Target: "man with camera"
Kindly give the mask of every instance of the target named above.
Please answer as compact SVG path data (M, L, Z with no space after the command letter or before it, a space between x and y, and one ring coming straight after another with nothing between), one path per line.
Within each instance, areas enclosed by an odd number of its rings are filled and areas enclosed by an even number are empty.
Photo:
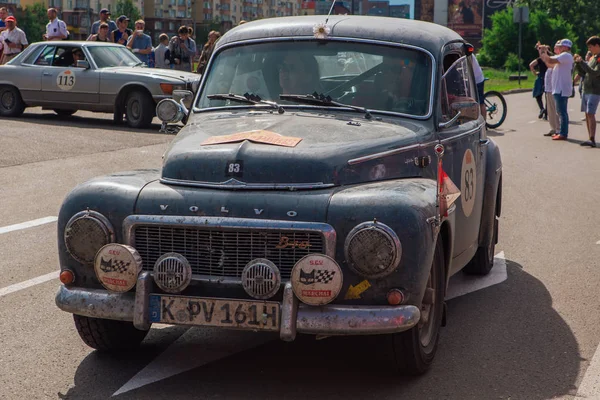
M596 129L596 120L595 116L600 100L600 66L599 62L600 52L600 37L596 36L591 36L586 43L588 50L593 54L588 63L578 54L574 56L575 68L580 75L584 76L583 85L583 101L585 109L585 114L588 133L589 137L589 141L581 143L582 146L596 147L595 137Z
M17 22L14 16L10 16L5 19L7 29L0 33L0 47L3 51L2 56L0 59L0 65L5 64L24 50L28 45L27 39L25 33L16 26Z
M549 51L549 46L538 44L538 51L541 59L549 68L553 68L551 79L553 91L553 96L555 100L557 112L560 120L560 131L552 136L552 140L563 141L568 139L569 119L567 106L568 98L573 94L573 84L572 75L574 59L571 53L572 42L568 39L562 39L557 42L555 46L556 56L550 56Z
M178 30L178 35L172 38L169 44L170 60L171 64L175 70L191 72L192 70L192 61L195 54L195 48L193 51L189 36L189 30L187 26L181 26Z
M152 51L152 42L150 36L144 33L145 23L143 20L137 20L135 23L135 30L127 42L127 48L131 49L134 54L136 55L139 60L147 64L149 59L149 55Z

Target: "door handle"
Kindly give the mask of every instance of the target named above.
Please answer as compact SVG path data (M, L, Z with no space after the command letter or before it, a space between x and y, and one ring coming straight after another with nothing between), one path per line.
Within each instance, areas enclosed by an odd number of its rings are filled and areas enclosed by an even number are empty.
M487 146L489 144L490 140L486 138L487 139L480 139L479 142L480 146Z
M44 71L43 76L52 76L52 73L45 72Z

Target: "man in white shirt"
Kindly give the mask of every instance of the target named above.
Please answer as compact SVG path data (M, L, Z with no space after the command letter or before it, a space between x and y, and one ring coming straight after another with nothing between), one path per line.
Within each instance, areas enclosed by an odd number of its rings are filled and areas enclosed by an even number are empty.
M47 11L49 22L46 27L46 32L43 36L44 40L62 40L68 38L68 33L66 25L64 21L60 20L57 16L57 10L54 8L49 8Z
M28 45L27 39L25 33L20 29L16 27L16 20L14 16L10 16L5 19L7 29L0 34L0 46L3 50L2 58L0 58L0 66L6 63L23 51Z
M571 52L572 42L568 39L562 39L557 42L555 46L556 56L550 56L548 46L538 46L540 57L549 68L553 67L551 83L557 111L560 121L560 132L552 136L552 140L567 140L569 120L567 106L568 99L571 95L573 90L573 82L572 77L574 60Z
M484 87L485 79L481 68L474 54L471 57L474 76L475 81L478 95L478 101L480 105L480 111L485 120L486 118L486 108L484 100Z

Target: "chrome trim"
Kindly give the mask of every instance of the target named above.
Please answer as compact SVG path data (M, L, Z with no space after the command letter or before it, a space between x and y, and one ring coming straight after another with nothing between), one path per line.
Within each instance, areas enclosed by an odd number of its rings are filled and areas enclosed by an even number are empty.
M281 230L307 231L321 233L324 239L325 254L330 257L335 258L336 232L331 225L324 223L287 221L279 220L269 220L221 217L179 216L148 215L132 215L125 218L123 222L123 227L124 243L133 246L135 242L134 229L137 225L153 225L162 226L183 227L187 226L199 228L203 227L212 228L221 228L234 231L240 229L259 229L276 231Z
M428 119L433 115L434 97L436 77L437 69L435 67L437 63L435 58L429 50L417 46L396 42L348 37L331 36L327 38L327 42L352 42L413 49L425 53L430 57L431 65L431 75L429 104L429 108L427 114L422 116L386 111L373 110L367 107L371 113L376 113L397 116L402 116L422 120ZM214 61L219 53L232 47L245 46L251 44L259 43L295 41L309 41L320 42L313 36L300 36L296 37L268 37L236 41L225 44L220 47L216 48L205 70L210 72ZM202 80L192 109L194 113L199 112L218 110L223 110L223 107L200 108L195 107L205 87L205 77L210 74L206 73L202 75ZM286 105L287 108L297 107L298 108L307 108L302 106ZM340 110L350 110L345 108L334 108ZM236 108L249 108L241 106ZM323 107L315 107L321 109Z
M292 284L288 282L285 284L281 309L280 339L289 342L295 340L296 334L296 328L299 302L293 291Z
M234 179L230 179L226 181L217 183L211 182L195 181L183 180L168 178L160 178L160 182L164 184L171 185L191 187L219 189L242 190L299 190L320 189L334 187L334 183L327 184L322 182L314 183L277 183L273 184L253 183L245 183Z
M481 146L485 146L489 145L490 141L490 140L486 138L487 139L481 139L480 138L479 143Z
M389 275L398 267L402 256L402 246L399 238L395 231L388 226L378 221L368 221L356 225L348 234L344 243L344 255L346 263L350 269L359 275L370 279L379 278ZM374 229L389 237L389 238L393 243L395 247L395 253L390 266L383 271L377 274L366 275L361 271L354 267L350 259L348 252L349 245L354 236L364 230L368 230L369 229Z
M124 321L133 321L135 305L135 295L133 292L119 293L111 293L104 289L93 289L69 288L65 285L61 285L56 295L55 300L56 305L62 310L74 314L95 318L110 319Z
M439 129L444 129L449 126L453 124L462 114L459 110L456 115L453 118L446 122L440 123L438 125Z
M329 305L320 307L308 306L299 304L296 330L301 333L332 335L363 335L396 333L408 330L415 326L420 321L420 311L418 307L412 305L394 306L351 306Z
M140 330L148 330L151 326L148 310L149 304L149 296L153 288L153 282L151 274L146 271L144 271L139 274L137 281L134 304L133 323L136 328Z
M363 156L348 160L348 165L355 165L381 158L390 156L413 150L422 150L432 146L439 143L437 140L436 141L426 142L428 143L410 145L405 147L385 151L381 152Z
M456 211L456 203L453 203L450 207L447 212L448 216L449 216Z
M440 141L442 144L458 140L462 138L472 134L477 131L481 129L481 125L479 125L479 126L475 128L457 135L443 139Z

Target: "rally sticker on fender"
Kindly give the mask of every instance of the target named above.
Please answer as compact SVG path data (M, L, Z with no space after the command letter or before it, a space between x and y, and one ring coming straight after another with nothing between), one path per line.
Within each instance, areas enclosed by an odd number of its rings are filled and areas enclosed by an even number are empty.
M74 86L76 82L76 76L74 71L70 70L66 70L58 74L56 81L57 86L62 90L68 91L72 89Z
M461 171L461 202L463 211L466 217L469 217L473 211L475 200L477 185L477 174L474 153L468 148L464 154Z
M178 296L168 296L152 294L149 299L149 312L150 322L159 323L204 326L213 326L252 330L279 331L280 323L280 304L276 302L262 301L252 301L206 298Z

